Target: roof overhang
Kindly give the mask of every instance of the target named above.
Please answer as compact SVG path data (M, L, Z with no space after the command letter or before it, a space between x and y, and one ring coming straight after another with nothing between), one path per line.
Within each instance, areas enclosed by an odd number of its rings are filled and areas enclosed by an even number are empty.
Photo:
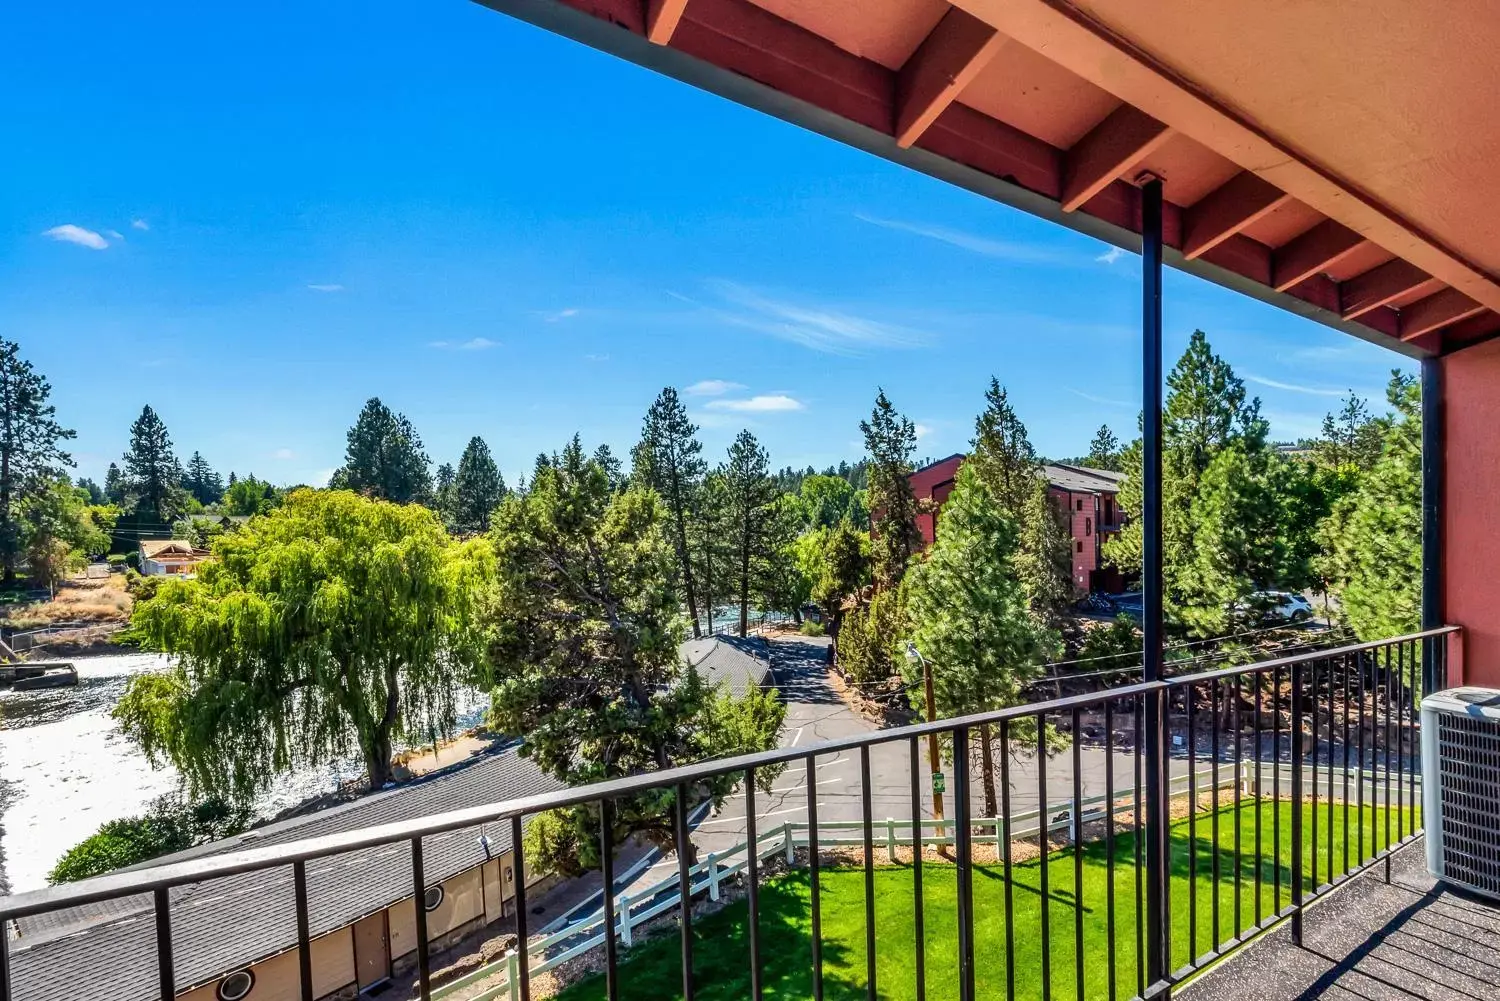
M1127 249L1140 247L1138 178L1151 174L1165 180L1165 263L1410 356L1451 352L1500 334L1500 206L1492 194L1500 177L1500 125L1488 111L1499 78L1500 24L1478 0L1456 0L1442 18L1399 0L1317 5L1288 0L1206 5L1187 0L1063 2L1059 0L685 0L479 0L488 6L822 134Z

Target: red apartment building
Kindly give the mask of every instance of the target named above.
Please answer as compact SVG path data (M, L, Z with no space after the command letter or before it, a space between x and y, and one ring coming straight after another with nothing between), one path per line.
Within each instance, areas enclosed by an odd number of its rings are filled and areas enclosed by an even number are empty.
M1096 591L1112 592L1123 590L1125 582L1117 569L1103 566L1102 543L1107 534L1120 530L1124 517L1117 501L1119 485L1125 474L1071 465L1045 464L1042 470L1048 481L1049 494L1060 509L1067 512L1073 545L1073 584L1079 594ZM916 470L909 477L914 495L920 500L934 501L935 510L917 516L918 527L925 546L934 541L943 503L952 492L963 454L954 454Z

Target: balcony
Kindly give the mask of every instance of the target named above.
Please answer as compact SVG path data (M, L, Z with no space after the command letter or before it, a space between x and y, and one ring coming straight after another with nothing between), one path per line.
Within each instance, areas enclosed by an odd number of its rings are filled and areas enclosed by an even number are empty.
M1344 892L1333 897L1306 923L1300 948L1292 941L1289 929L1279 928L1179 992L1182 1001L1237 1001L1272 997L1299 998L1353 996L1378 1001L1416 998L1461 1000L1494 997L1500 989L1500 966L1495 959L1496 944L1500 941L1500 909L1474 901L1436 883L1426 872L1418 847L1393 856L1388 867L1378 866L1360 875Z
M422 999L527 998L543 976L566 997L1156 997L1259 939L1255 951L1294 949L1311 982L1362 976L1402 942L1380 935L1354 952L1338 950L1361 926L1393 914L1411 924L1420 908L1461 906L1420 886L1414 845L1421 833L1416 694L1444 678L1456 627L1134 685L984 714L868 733L296 841L193 858L0 899L5 925L0 1001L77 997L85 983L92 998L318 998L348 993L359 982L329 958L329 942L385 911L391 956ZM674 843L695 846L648 871L614 849L603 853L602 894L559 929L533 929L528 894L537 892L521 836L528 818L553 807L589 804L606 827L612 809L666 789ZM462 975L438 974L448 937L430 925L457 875L434 882L425 864L481 837L509 850L513 905L504 919L526 945ZM746 778L742 793L708 817L699 790L709 777L737 773ZM946 788L933 789L924 754L931 737L953 749ZM993 740L996 812L988 814L978 742ZM1236 980L1221 965L1206 980L1255 997L1251 977ZM329 887L360 888L341 917L328 907ZM594 964L599 973L555 979L574 959ZM1364 874L1390 865L1398 877L1390 890ZM950 815L935 816L932 792L945 793ZM1493 929L1495 913L1473 913L1464 920ZM1308 908L1346 886L1326 907Z

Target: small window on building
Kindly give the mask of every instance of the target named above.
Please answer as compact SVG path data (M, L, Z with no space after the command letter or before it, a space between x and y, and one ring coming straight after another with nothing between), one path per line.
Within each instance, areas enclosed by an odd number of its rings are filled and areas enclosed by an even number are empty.
M1084 503L1082 499L1078 499L1076 502L1076 510L1080 512L1083 511L1083 503Z
M1076 543L1076 553L1083 553L1083 543L1080 539Z
M217 1001L241 1001L249 996L255 987L255 978L252 970L246 969L231 973L224 977L218 982L216 993Z
M1091 535L1092 529L1092 518L1085 518L1085 535L1087 536Z
M444 891L442 885L434 885L427 888L424 895L424 910L429 912L434 911L441 906L444 899Z

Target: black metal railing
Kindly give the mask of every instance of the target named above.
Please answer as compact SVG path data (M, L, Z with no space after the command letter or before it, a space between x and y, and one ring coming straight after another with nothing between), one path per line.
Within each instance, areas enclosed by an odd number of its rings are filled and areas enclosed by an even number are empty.
M310 919L308 881L338 878L334 866L351 852L405 844L411 863L405 898L415 901L415 982L423 999L433 992L433 961L425 907L424 840L489 824L507 825L513 852L515 926L520 943L529 943L524 823L543 810L581 806L596 811L605 867L602 977L572 988L589 996L665 996L669 983L631 991L633 951L668 948L660 939L621 949L611 810L624 803L665 802L662 827L682 846L694 835L689 816L709 779L740 774L744 822L743 898L704 918L679 905L676 955L683 999L725 977L758 1000L768 983L822 1000L836 974L840 995L943 996L1022 999L1153 997L1284 919L1299 938L1306 904L1406 844L1420 833L1417 701L1423 691L1443 684L1456 626L1411 635L728 759L259 849L208 856L0 898L0 932L32 917L71 908L86 927L66 940L101 982L117 977L125 963L89 945L113 903L148 893L157 949L146 995L164 999L268 957L247 954L225 969L181 971L173 949L184 934L236 937L236 927L195 928L193 908L173 908L172 890L250 873L291 872L296 938L274 950L297 949L299 997L314 1001L310 941L331 929ZM0 933L0 1001L78 996L88 979L63 983L26 957L28 941ZM778 792L786 863L763 866L756 776L783 775L796 784ZM933 819L920 743L939 735L951 755L950 819ZM856 760L858 805L820 798L820 768ZM532 971L546 959L524 946L501 996L529 999ZM699 889L695 852L679 851L676 866L683 904ZM911 812L903 824L876 821L876 798ZM835 846L841 804L862 835ZM722 963L728 938L744 943L737 970ZM1154 817L1146 790L1153 769L1163 791ZM795 878L808 883L806 897L781 892L779 882ZM877 865L876 826L884 830L888 860ZM765 894L775 893L775 925L766 925ZM269 907L270 896L250 895L245 909ZM989 781L998 812L982 816ZM712 921L720 931L699 935L697 925ZM366 913L398 902L376 898ZM1146 718L1163 720L1152 740ZM1160 837L1154 865L1148 839Z

